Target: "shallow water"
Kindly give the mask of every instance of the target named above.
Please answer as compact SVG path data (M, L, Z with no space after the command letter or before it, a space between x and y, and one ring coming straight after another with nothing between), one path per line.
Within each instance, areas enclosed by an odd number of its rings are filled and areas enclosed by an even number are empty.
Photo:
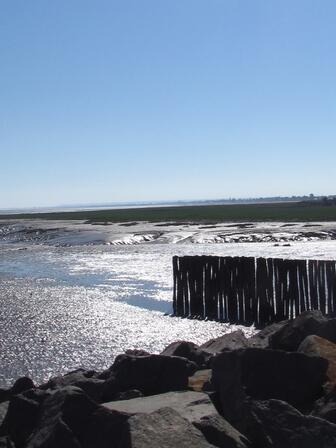
M0 243L0 353L1 359L0 386L8 386L19 376L28 375L39 383L53 375L79 367L101 369L110 365L116 355L129 348L140 348L153 352L159 352L172 341L183 339L199 343L233 330L238 327L220 323L174 318L163 315L171 311L172 297L172 270L171 259L173 255L236 255L334 259L336 255L336 241L320 241L316 242L295 242L288 246L276 246L272 243L201 244L147 243L136 245L105 245L58 247L51 245L38 245L25 242ZM253 328L243 328L247 335L253 334Z

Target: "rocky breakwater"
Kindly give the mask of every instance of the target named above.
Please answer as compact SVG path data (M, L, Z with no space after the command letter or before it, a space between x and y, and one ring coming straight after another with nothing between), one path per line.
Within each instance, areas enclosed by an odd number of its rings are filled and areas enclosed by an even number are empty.
M13 448L150 448L179 447L208 448L212 447L227 448L330 448L336 446L336 390L335 386L336 344L336 320L323 317L318 311L304 313L293 320L271 325L248 340L240 330L200 345L182 341L171 344L159 355L150 354L140 350L132 350L118 356L109 369L101 372L79 369L62 376L51 378L47 383L36 386L30 378L19 378L10 390L0 390L0 447Z

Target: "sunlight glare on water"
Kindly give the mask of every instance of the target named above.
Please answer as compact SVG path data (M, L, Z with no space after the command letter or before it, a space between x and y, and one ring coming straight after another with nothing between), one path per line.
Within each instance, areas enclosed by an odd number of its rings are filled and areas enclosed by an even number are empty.
M159 352L172 341L187 340L199 343L237 329L233 325L168 317L163 314L171 312L172 300L172 265L171 260L173 255L221 255L276 256L288 258L334 258L336 243L330 242L295 243L290 246L275 247L269 243L212 245L202 244L150 244L123 246L85 246L61 247L12 244L0 248L0 320L2 336L0 342L1 364L0 386L9 386L18 376L27 375L39 383L52 376L78 367L101 369L110 366L116 355L130 348L139 348L153 352ZM253 328L243 328L247 335L253 334Z

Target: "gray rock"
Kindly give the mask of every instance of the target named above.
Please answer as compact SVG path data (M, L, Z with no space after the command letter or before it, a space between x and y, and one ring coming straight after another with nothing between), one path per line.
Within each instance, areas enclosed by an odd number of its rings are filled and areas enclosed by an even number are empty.
M65 440L69 447L76 446L77 441L82 448L117 448L123 426L128 417L119 413L110 411L100 406L88 397L80 388L70 386L57 390L42 403L39 421L37 426L29 441L28 448L43 447L49 447L46 441L52 440L55 445L61 447Z
M336 342L336 319L328 319L323 316L321 312L316 310L317 311L307 311L301 314L296 318L294 320L290 321L276 332L270 336L270 346L274 349L280 349L288 351L296 351L301 343L307 336L316 335L324 338L332 342Z
M40 389L46 390L47 389L51 389L53 390L63 388L69 386L73 386L81 388L89 397L98 402L102 402L104 391L104 380L96 378L97 374L93 371L88 371L83 369L79 369L64 375L51 378L48 382L41 386L40 385Z
M11 438L17 447L21 447L24 446L32 432L37 422L39 409L39 405L33 400L27 398L22 395L14 395L9 402L8 410L0 430L0 436L7 435Z
M156 394L170 391L187 389L188 385L188 379L197 369L196 364L184 358L174 356L152 355L145 356L123 355L119 355L116 359L111 369L111 375L120 387L120 392L132 389L139 390L146 395Z
M270 343L270 339L274 333L276 333L288 323L287 319L286 321L277 322L267 326L256 334L248 339L248 343L250 347L258 348L262 348L266 349L271 348Z
M212 339L201 345L200 348L211 354L216 354L221 352L225 350L233 350L241 348L247 348L249 345L248 339L245 336L241 329L214 339Z
M336 425L322 419L310 416L305 416L287 403L277 400L268 400L270 401L252 402L250 403L246 434L255 446L267 448L335 448L336 442Z
M289 353L278 350L269 350L251 348L221 353L213 360L213 367L212 384L219 393L224 417L235 426L240 419L243 412L245 398L248 396L258 400L277 399L286 401L302 410L311 409L315 400L322 396L322 386L325 382L328 363L325 359L309 356L299 353Z
M200 420L202 417L211 416L215 416L218 414L207 394L201 392L187 391L180 392L170 392L146 397L142 397L123 401L113 401L102 405L108 409L124 413L129 415L133 415L141 413L151 413L160 409L168 407L175 410L183 417L193 423Z
M200 430L208 442L219 448L244 448L251 447L251 444L248 439L227 422L224 418L219 415L213 415L211 416L206 416L195 422L194 423L195 427Z
M171 392L163 394L123 401L116 401L103 404L107 409L128 414L129 416L144 414L151 414L162 409L171 409L190 422L202 432L208 442L216 446L226 448L244 448L250 446L246 438L243 436L219 415L207 394L199 392L186 391L184 392Z
M209 448L214 446L207 442L201 432L195 428L192 424L182 417L175 410L167 408L162 408L150 414L139 414L131 417L128 421L127 429L125 429L120 442L120 448L192 448Z
M30 389L35 388L35 386L32 380L28 377L22 377L15 381L15 382L11 389L11 393L12 395L19 394L25 391Z
M0 437L0 448L15 448L14 444L9 437Z
M27 448L81 448L81 445L72 432L64 422L63 422L61 418L56 420L50 425L37 431L27 445Z
M178 341L172 343L165 348L161 353L161 355L168 356L177 356L185 358L197 364L198 368L202 369L208 367L209 361L212 355L208 352L200 348L195 344L191 342L182 341Z
M316 401L315 406L311 414L314 416L322 418L336 424L336 391L335 389L325 396L320 399Z
M5 401L0 404L0 428L6 416L8 409L9 405L9 401Z

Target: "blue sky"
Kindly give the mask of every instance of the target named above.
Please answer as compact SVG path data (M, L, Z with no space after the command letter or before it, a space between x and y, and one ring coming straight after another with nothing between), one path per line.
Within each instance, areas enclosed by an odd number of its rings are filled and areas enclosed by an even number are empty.
M336 2L332 0L94 0L0 0L0 207L24 207L97 202L220 198L304 194L336 194L334 175L336 160Z

